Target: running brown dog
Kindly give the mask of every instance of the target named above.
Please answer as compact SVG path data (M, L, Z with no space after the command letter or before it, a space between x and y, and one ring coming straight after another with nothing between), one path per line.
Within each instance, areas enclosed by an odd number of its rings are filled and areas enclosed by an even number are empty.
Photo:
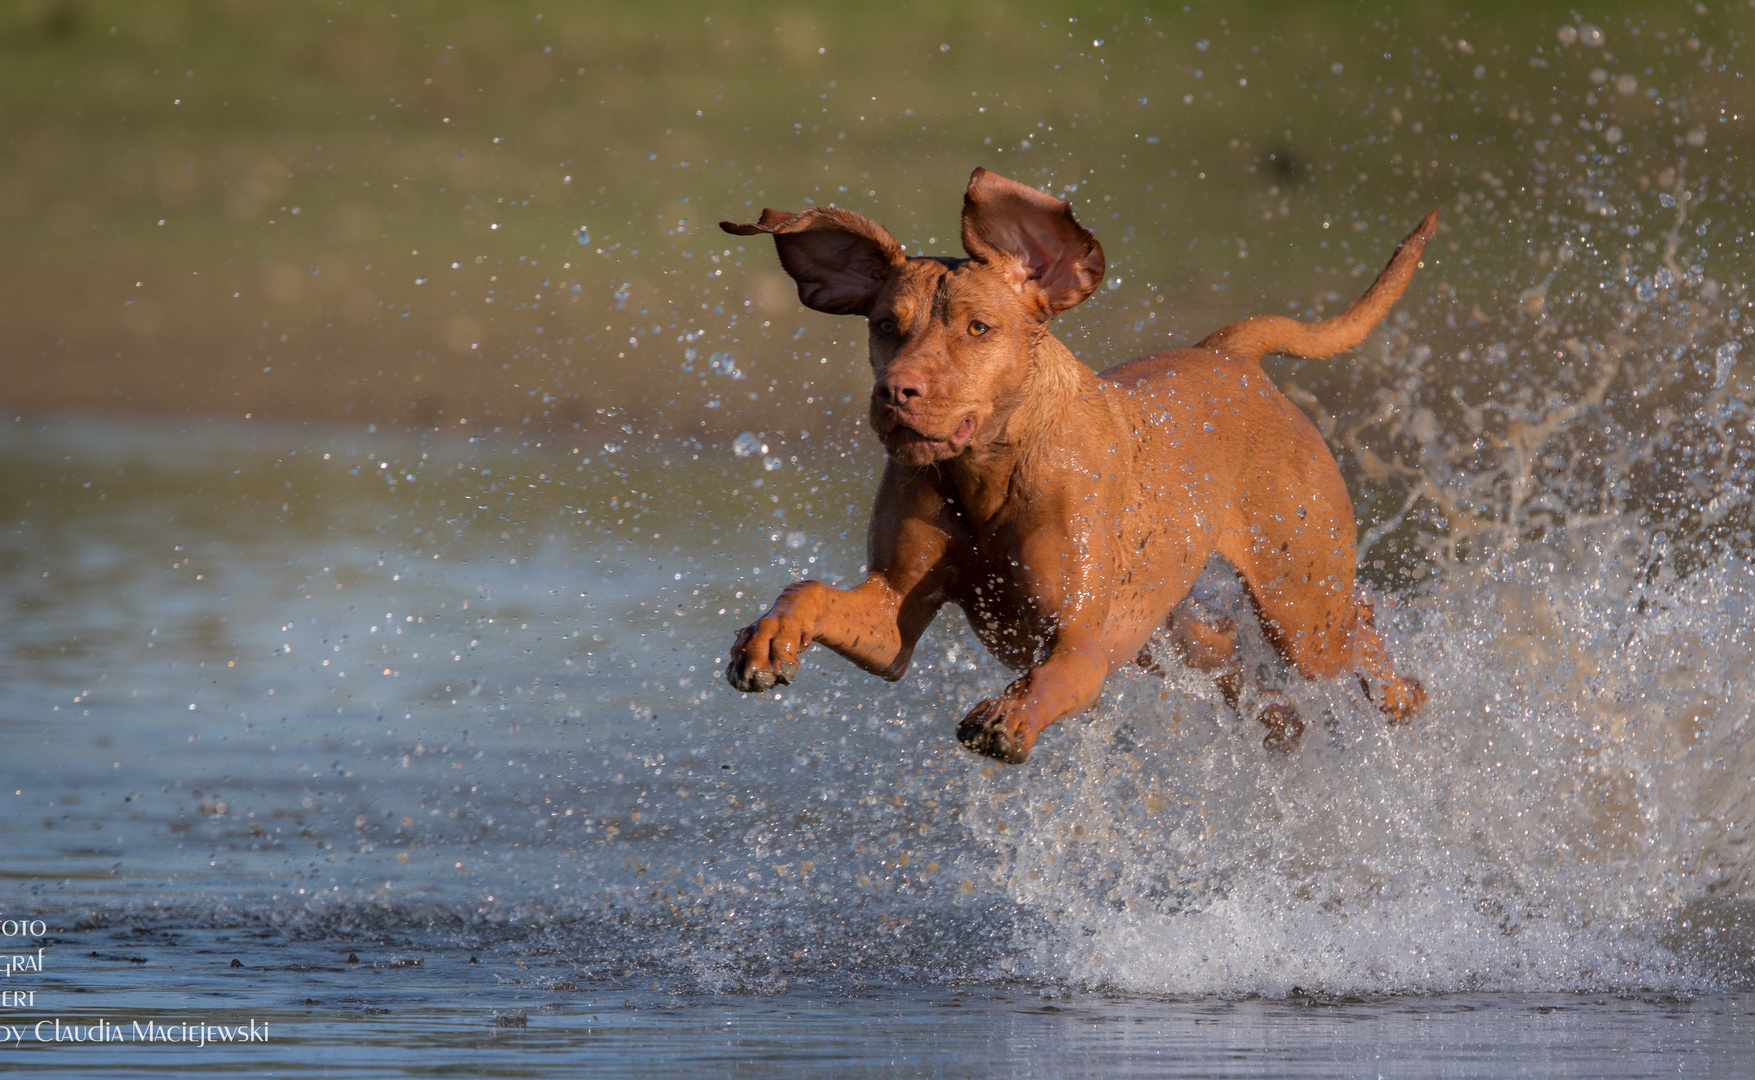
M1340 316L1316 324L1265 316L1230 324L1188 349L1153 354L1094 374L1047 331L1050 318L1086 299L1103 279L1105 256L1066 202L978 167L964 195L961 240L970 258L910 257L883 226L844 209L764 210L758 224L720 223L735 235L770 234L804 304L821 312L866 317L874 375L869 421L889 452L869 530L869 575L848 591L807 580L792 584L733 644L727 677L737 689L758 692L793 681L806 648L819 643L888 680L902 677L920 635L946 602L958 604L981 641L1020 676L998 695L977 705L957 727L963 746L1006 762L1023 762L1045 727L1094 706L1107 675L1145 658L1147 640L1162 630L1186 662L1214 675L1234 708L1245 686L1233 624L1182 602L1213 552L1228 560L1243 579L1268 638L1300 674L1314 680L1354 672L1391 723L1407 719L1425 700L1421 684L1394 671L1368 605L1354 594L1356 526L1346 484L1317 430L1266 377L1259 360L1269 352L1320 359L1357 346L1400 297L1436 224L1436 209L1405 239L1377 281ZM1290 705L1265 693L1266 743L1284 748L1298 738L1303 725Z

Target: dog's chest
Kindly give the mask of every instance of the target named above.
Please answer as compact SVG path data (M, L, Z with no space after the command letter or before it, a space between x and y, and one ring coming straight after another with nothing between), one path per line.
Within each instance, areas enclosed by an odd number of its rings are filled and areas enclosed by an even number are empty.
M1020 670L1034 666L1052 640L1054 613L1043 611L1031 598L1028 576L1029 568L1021 564L1013 548L995 544L985 551L972 545L961 562L961 570L951 590L950 599L962 608L971 628L986 647L1007 666Z

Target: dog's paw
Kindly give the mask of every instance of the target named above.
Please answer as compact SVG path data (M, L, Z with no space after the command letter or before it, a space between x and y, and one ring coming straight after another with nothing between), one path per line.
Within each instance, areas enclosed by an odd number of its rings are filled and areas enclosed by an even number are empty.
M1390 724L1406 723L1424 706L1427 695L1421 683L1413 678L1397 674L1375 685L1369 680L1361 678L1361 683L1367 696L1385 715Z
M1383 709L1388 715L1392 723L1408 722L1423 706L1427 696L1422 684L1411 677L1400 676L1391 685L1385 687Z
M801 666L797 661L784 661L775 670L741 667L735 658L728 666L727 673L728 680L733 687L741 691L758 693L767 691L777 685L789 685Z
M790 685L802 666L796 654L801 651L802 635L787 632L782 619L766 618L741 631L732 648L726 673L729 684L740 691L760 693L779 685Z
M1269 729L1263 738L1263 744L1267 749L1281 753L1290 753L1301 737L1305 725L1293 705L1283 701L1272 701L1264 706L1256 715L1256 719Z
M780 685L790 685L803 665L796 659L784 659L772 668L755 667L751 664L747 654L735 650L727 669L728 680L733 687L741 691L761 693Z
M1011 764L1023 763L1028 760L1033 742L1022 725L1013 721L1013 712L1009 703L1003 699L989 699L978 704L959 724L957 730L958 741L968 750Z

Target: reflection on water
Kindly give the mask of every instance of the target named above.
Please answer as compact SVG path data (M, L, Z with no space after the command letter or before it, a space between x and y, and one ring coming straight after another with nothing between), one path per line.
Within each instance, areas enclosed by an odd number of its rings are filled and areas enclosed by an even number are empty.
M244 1017L268 1026L267 1046L70 1045L9 1050L43 1075L136 1075L233 1068L256 1075L391 1076L452 1074L587 1077L744 1070L767 1076L895 1076L898 1072L995 1078L1079 1075L1178 1077L1309 1075L1334 1078L1429 1071L1434 1061L1455 1075L1542 1077L1740 1073L1755 1026L1747 995L1460 994L1430 997L1296 995L1289 998L1148 998L1034 983L869 983L831 993L794 989L756 994L676 987L590 941L510 938L402 928L313 940L271 928L165 932L123 927L58 934L57 948L78 952L77 975L64 981L101 996L104 1008L68 1009L64 1019L89 1028L108 1016L163 1015ZM177 986L174 992L140 989L154 979Z

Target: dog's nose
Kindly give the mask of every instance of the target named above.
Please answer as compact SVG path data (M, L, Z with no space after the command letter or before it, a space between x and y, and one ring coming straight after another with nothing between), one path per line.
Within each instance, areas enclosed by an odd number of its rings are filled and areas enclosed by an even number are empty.
M926 381L913 371L901 370L887 373L877 380L874 391L881 402L896 408L905 407L913 399L923 396L926 391Z

